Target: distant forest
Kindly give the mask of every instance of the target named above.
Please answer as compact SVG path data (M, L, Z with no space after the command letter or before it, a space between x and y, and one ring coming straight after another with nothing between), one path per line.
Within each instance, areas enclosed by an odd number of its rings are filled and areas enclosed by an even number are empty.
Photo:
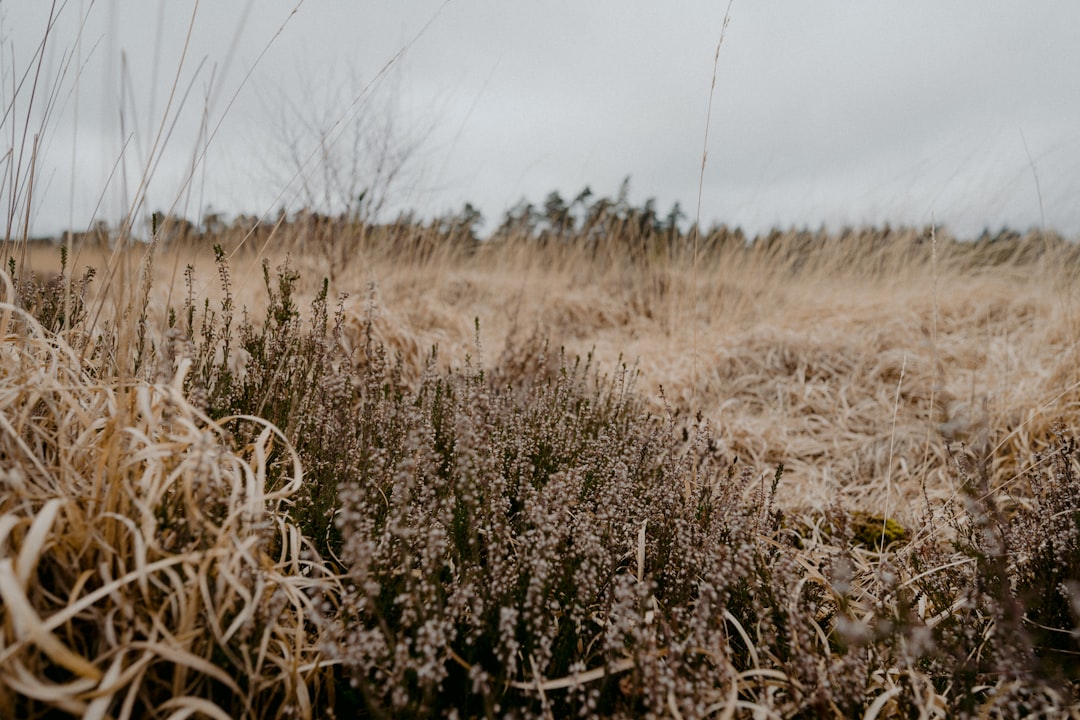
M991 263L1032 259L1051 249L1073 249L1077 245L1051 230L984 229L977 237L957 238L944 226L825 227L776 229L750 236L741 228L719 223L700 228L677 201L664 212L653 197L636 206L628 200L628 178L615 197L597 195L587 186L569 199L552 190L540 204L523 199L506 211L489 232L481 231L486 222L480 209L467 202L460 210L426 220L414 211L401 213L391 221L375 221L353 211L328 216L305 208L290 213L280 209L275 217L261 218L245 213L232 217L209 211L197 221L159 211L148 217L144 227L111 227L101 220L87 231L72 233L72 240L102 243L128 237L144 240L155 238L164 244L205 244L232 247L242 244L263 244L275 238L290 245L300 243L308 250L323 244L339 246L355 242L394 243L395 249L476 248L487 244L526 243L531 245L572 247L600 255L614 253L627 260L671 260L707 256L726 250L752 249L790 258L792 254L811 253L823 243L853 243L865 251L896 244L918 246L934 240L940 246L957 245ZM61 238L37 238L41 241L59 242ZM364 207L362 193L356 207Z

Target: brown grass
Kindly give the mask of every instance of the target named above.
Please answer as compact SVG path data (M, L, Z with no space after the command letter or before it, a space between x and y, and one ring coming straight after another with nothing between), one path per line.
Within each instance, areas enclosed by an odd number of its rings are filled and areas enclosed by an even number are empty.
M692 395L726 455L762 468L783 462L788 470L784 505L823 508L834 503L880 512L886 509L908 522L924 511L924 494L942 500L956 493L947 476L960 455L994 448L996 482L1007 484L1030 453L1041 448L1054 422L1074 423L1080 411L1080 379L1076 373L1080 327L1070 255L1067 247L997 258L987 250L907 232L874 246L874 233L826 239L807 251L796 234L782 236L768 249L729 249L700 259L694 289L690 262L675 256L635 264L611 248L596 256L575 245L542 247L513 241L470 253L441 246L425 253L402 250L403 244L421 246L414 229L393 237L342 245L341 252L311 252L312 241L287 230L269 245L274 266L291 250L291 265L300 271L301 297L312 298L322 276L333 276L329 294L347 293L345 344L362 344L372 315L375 335L402 358L406 378L418 379L434 347L442 364L459 366L470 356L489 368L500 365L503 349L537 336L580 356L592 353L602 368L627 362L639 372L638 388L660 413L686 414ZM162 322L166 303L178 308L184 297L183 267L195 265L195 297L215 303L220 294L211 251L186 250L157 253L150 316ZM234 301L257 319L266 305L258 257L245 248L232 258ZM47 254L32 258L35 267L48 264Z

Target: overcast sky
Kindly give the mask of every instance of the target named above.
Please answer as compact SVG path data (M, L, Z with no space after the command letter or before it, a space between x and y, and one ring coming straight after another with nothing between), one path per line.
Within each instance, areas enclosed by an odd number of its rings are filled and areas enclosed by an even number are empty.
M696 207L714 59L727 1L503 0L305 0L212 1L67 0L49 37L30 128L39 129L46 96L58 89L40 141L33 227L39 234L85 225L94 214L113 221L135 195L177 75L179 79L144 210L171 208L195 220L206 207L229 213L269 214L323 197L318 134L329 130L335 191L361 190L375 171L363 162L377 146L410 153L390 191L385 212L411 206L428 216L475 203L492 224L522 197L540 203L552 189L570 198L587 185L597 194L614 196L627 175L634 203L655 196L663 213L676 199L692 218ZM939 223L964 236L1007 225L1023 229L1044 223L1074 237L1080 235L1080 8L1075 0L1029 2L735 0L719 54L702 194L701 220L726 222L755 232L778 226ZM33 64L51 4L43 0L0 0L0 98L8 111L15 84ZM4 120L2 137L18 142L27 113L29 79ZM180 61L194 11L190 45ZM195 160L193 182L181 190Z

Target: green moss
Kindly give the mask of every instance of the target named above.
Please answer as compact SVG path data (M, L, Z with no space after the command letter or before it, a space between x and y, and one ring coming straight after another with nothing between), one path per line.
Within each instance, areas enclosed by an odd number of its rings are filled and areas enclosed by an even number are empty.
M871 549L883 548L898 542L904 542L907 537L907 531L893 519L862 512L855 512L852 517L853 542Z

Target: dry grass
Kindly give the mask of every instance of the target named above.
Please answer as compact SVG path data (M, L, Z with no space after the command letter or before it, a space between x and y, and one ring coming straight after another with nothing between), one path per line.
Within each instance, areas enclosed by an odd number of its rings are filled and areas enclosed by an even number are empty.
M1027 457L1042 447L1054 422L1074 423L1080 411L1080 379L1076 375L1080 322L1071 262L1051 254L988 263L972 257L971 249L910 232L872 249L873 233L828 240L806 255L792 233L769 251L725 250L700 260L695 290L688 261L675 257L634 264L613 249L596 256L574 245L543 248L514 241L468 254L443 248L429 254L401 251L401 244L420 242L403 232L394 241L352 245L328 268L326 253L303 252L306 238L287 235L270 246L292 250L291 264L300 271L299 297L310 300L323 276L333 276L330 297L347 292L344 342L351 348L363 343L373 316L375 336L402 358L404 376L416 382L435 346L442 364L459 366L477 351L477 322L485 367L499 366L503 350L538 336L574 355L590 354L608 371L625 361L639 372L638 389L661 415L671 409L685 418L692 404L710 424L723 453L761 467L785 463L789 481L783 504L821 509L835 503L881 512L887 507L908 523L922 513L924 491L937 500L954 495L948 469L966 450L994 448L996 481L1007 484ZM215 303L220 294L211 252L157 253L150 315L161 322L167 301L177 308L185 294L183 267L196 266L196 297ZM240 253L232 260L235 303L259 318L266 304L257 258ZM270 257L275 265L284 257L280 249Z
M766 251L726 250L700 260L696 275L684 257L658 258L644 265L628 261L616 247L596 256L574 244L544 248L512 241L471 254L437 246L428 253L401 249L424 246L415 229L353 245L288 228L268 246L272 267L289 253L300 274L299 297L311 300L323 276L331 276L330 297L347 292L345 342L351 348L363 342L373 315L375 336L402 358L406 378L418 379L434 347L444 365L458 365L477 353L477 322L486 366L497 366L503 349L537 336L575 356L590 354L608 371L625 361L639 372L638 388L658 412L700 410L726 454L762 467L785 463L791 483L782 503L821 509L835 502L880 511L887 506L908 522L921 514L924 490L939 499L953 495L945 469L965 449L999 446L997 478L1003 483L1040 447L1054 422L1073 423L1080 412L1080 380L1074 371L1080 354L1080 314L1072 265L1053 254L1016 253L1016 257L985 264L954 242L931 243L923 233L898 234L875 249L873 233L827 239L808 254L797 234L782 236ZM157 253L149 315L161 327L167 306L180 307L185 296L184 267L193 266L198 301L221 301L212 252L190 249ZM265 289L251 243L232 258L234 303L257 318L265 311ZM55 269L56 252L39 250L29 266Z
M289 481L274 488L266 482L273 447L284 444L278 430L254 418L260 429L252 443L236 448L224 420L210 421L181 391L189 360L162 370L161 382L96 380L77 350L13 304L14 290L5 274L5 302L0 303L0 331L4 332L0 376L0 456L6 459L0 487L0 617L0 703L18 717L49 716L50 709L85 717L270 717L296 713L307 717L320 682L318 601L334 581L285 513L304 477L293 453L285 472Z

